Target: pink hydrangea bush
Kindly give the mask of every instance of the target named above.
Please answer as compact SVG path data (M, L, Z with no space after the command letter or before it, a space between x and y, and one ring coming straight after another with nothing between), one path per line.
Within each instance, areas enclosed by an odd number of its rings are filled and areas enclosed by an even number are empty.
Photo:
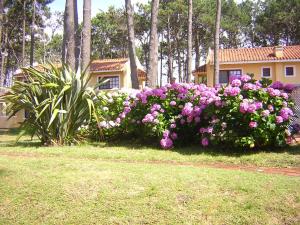
M169 149L176 145L197 143L204 147L214 145L244 147L249 147L279 145L284 145L289 137L287 127L293 114L292 108L293 104L284 90L275 88L254 80L248 74L232 80L228 86L211 88L203 84L169 84L160 88L151 89L147 88L137 93L103 93L98 96L99 108L98 113L102 119L98 124L106 136L117 136L121 138L127 135L147 139L155 138L163 149Z
M293 115L293 104L288 95L283 89L277 89L271 86L264 86L259 82L253 80L250 76L244 75L239 80L232 80L230 84L219 91L219 96L223 104L219 106L211 105L205 110L209 119L209 127L213 128L212 134L203 133L201 138L208 138L210 143L216 145L224 145L240 147L247 147L278 146L285 145L290 136L287 128ZM241 88L238 94L233 90L236 86L237 83Z

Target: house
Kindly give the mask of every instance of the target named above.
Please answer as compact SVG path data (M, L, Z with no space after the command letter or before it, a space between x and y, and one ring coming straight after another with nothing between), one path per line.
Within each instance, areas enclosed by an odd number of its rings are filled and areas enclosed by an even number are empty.
M268 78L273 81L279 81L285 83L300 84L300 44L295 46L287 46L283 47L279 46L273 47L246 48L230 49L219 49L219 56L220 67L219 78L219 84L224 84L228 83L231 76L240 76L243 74L254 74L254 79L259 80L263 78ZM214 86L214 56L212 51L210 50L207 57L206 64L199 67L193 71L193 74L195 79L195 83L207 83L208 86Z
M97 88L100 90L106 90L129 89L132 87L131 82L131 75L130 62L128 58L119 58L117 59L110 59L96 60L92 61L90 67L91 79L89 85L94 86L99 82L103 80L110 80ZM16 128L23 121L25 117L25 113L23 112L18 113L17 115L8 120L8 116L5 111L5 102L1 101L0 104L0 129ZM144 69L138 59L137 61L139 87L141 88L145 87L146 77L146 73ZM14 77L15 80L24 80L24 74L21 69L20 69L15 72ZM34 67L39 70L43 70L43 67L40 65L35 65ZM0 89L0 96L5 94L5 91Z

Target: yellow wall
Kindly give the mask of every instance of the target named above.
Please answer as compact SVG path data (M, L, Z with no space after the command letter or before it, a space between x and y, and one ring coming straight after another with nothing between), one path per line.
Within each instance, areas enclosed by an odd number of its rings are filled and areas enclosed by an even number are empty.
M248 63L242 64L221 64L220 66L220 70L242 69L242 74L248 74L246 73L254 74L254 79L259 80L262 78L262 68L265 67L270 67L271 69L271 75L270 79L274 82L275 81L280 81L284 83L300 84L300 62L293 62L289 63L283 62L276 62L271 63L252 63L246 64ZM213 86L214 82L213 69L213 65L207 65L207 72L208 80L207 82L208 86ZM296 75L293 77L285 77L285 66L295 66L295 71Z
M23 110L22 110L13 117L8 120L8 116L0 116L0 129L5 129L16 128L20 126L20 124L24 119L24 115L25 115Z
M127 79L126 81L124 74L126 73L123 71L119 71L113 72L113 71L111 72L104 72L92 73L91 79L89 83L89 86L93 87L94 86L98 84L98 77L101 76L101 77L112 76L116 75L120 76L120 88L126 87L125 86L127 82Z

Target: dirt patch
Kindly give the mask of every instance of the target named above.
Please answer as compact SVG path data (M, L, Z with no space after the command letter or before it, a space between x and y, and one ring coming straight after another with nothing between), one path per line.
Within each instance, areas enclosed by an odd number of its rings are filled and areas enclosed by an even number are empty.
M235 170L255 172L270 174L278 174L282 175L300 177L300 167L282 168L276 167L272 167L250 166L238 165L219 163L213 163L181 162L169 160L149 160L139 161L133 160L111 159L95 159L87 158L69 157L67 158L78 159L93 160L107 162L125 163L142 164L154 164L165 165L184 166L188 166L202 168L213 168L229 170ZM57 157L61 156L58 154L50 154L30 153L8 152L0 152L0 156L16 157L27 158L42 158Z

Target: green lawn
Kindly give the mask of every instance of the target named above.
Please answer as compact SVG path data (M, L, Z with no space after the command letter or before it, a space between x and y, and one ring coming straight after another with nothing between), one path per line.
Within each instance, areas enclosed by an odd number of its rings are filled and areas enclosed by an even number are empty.
M184 162L209 164L216 163L286 167L299 167L299 146L275 152L261 152L249 154L215 153L211 150L203 150L195 148L176 149L172 151L165 151L149 147L141 147L136 144L121 146L102 144L71 147L39 147L36 142L23 141L17 144L13 142L16 136L2 133L0 137L0 224L181 224L300 224L300 178L243 171L237 171L171 164L170 162ZM148 161L155 161L160 163L153 164Z

